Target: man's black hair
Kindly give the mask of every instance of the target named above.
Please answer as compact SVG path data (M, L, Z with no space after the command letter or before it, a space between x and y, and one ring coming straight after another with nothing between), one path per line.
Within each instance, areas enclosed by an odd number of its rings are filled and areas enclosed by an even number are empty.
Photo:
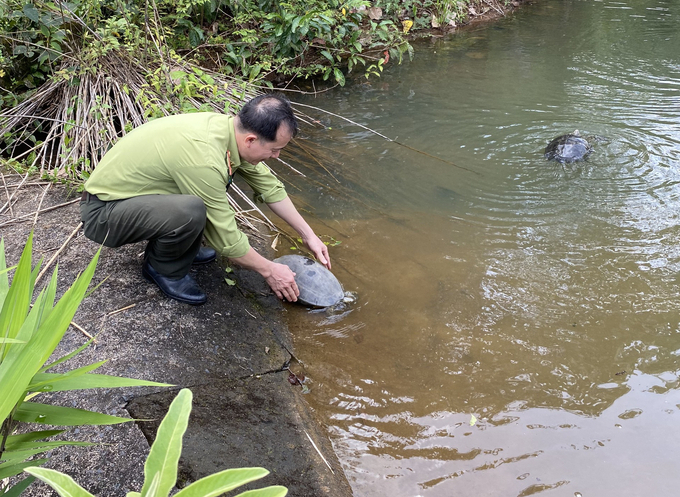
M281 124L285 124L291 132L293 137L297 136L298 128L297 120L294 114L289 101L283 96L276 94L265 94L254 98L246 103L241 109L238 115L240 124L244 131L254 133L266 141L271 142L276 141L276 134Z

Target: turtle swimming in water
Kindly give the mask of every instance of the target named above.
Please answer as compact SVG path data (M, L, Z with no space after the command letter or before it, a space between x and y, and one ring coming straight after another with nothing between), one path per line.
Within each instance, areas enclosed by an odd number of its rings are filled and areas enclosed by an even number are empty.
M274 262L283 264L289 267L295 274L295 280L299 290L298 302L307 305L318 308L324 308L332 306L342 301L345 297L345 293L341 285L337 279L326 267L310 258L302 255L286 255L274 260Z
M551 141L547 146L545 150L545 156L547 160L554 160L561 163L570 163L585 159L592 152L592 146L587 139L581 136L578 130L575 130L574 133L562 135Z

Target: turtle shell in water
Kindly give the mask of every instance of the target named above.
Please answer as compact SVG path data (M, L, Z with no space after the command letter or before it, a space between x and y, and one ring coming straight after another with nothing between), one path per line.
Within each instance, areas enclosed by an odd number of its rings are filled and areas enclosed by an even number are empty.
M321 308L332 306L343 300L345 295L342 286L334 275L324 266L308 257L300 255L286 255L274 260L274 262L287 265L295 274L295 280L300 292L298 298L298 302L314 307Z
M557 137L548 144L545 150L545 156L547 160L555 160L561 163L568 163L578 161L584 159L592 151L592 147L586 139L581 136L577 129L573 134L567 134Z

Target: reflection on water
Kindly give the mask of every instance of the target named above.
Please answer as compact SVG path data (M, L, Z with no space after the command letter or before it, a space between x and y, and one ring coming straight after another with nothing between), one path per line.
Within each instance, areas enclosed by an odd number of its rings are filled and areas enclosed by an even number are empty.
M287 160L307 176L306 182L290 172L281 173L300 206L315 218L315 229L343 242L331 249L334 273L359 300L341 313L310 312L293 306L286 308L297 349L312 382L308 399L330 427L332 438L357 496L545 495L673 495L680 481L671 465L680 455L680 439L676 427L680 415L679 206L680 190L680 6L668 0L611 1L545 0L491 26L419 46L414 62L389 69L379 81L362 82L299 102L326 108L430 155L415 152L338 119L312 115L331 127L308 135L325 172L299 149ZM584 135L602 135L588 161L565 166L544 160L543 149L553 137L576 129Z

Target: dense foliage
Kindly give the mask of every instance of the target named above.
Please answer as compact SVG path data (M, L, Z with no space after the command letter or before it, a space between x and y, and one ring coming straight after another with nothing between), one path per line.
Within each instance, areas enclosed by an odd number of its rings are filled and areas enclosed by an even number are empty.
M208 111L233 113L248 98L265 86L283 85L294 78L313 77L344 85L347 74L379 75L385 64L399 62L413 51L405 36L419 29L448 28L464 21L467 16L494 9L503 12L497 0L287 0L55 0L3 0L0 4L0 110L0 153L0 160L7 160L16 171L34 171L56 178L82 179L94 168L106 149L125 132L153 118L181 112Z
M343 68L351 71L358 65L368 72L378 72L386 61L400 59L412 49L404 37L406 31L426 28L451 26L464 21L467 16L475 13L474 0L291 0L284 2L269 0L105 0L45 1L5 0L0 5L0 79L5 103L11 103L12 92L37 86L60 68L59 62L76 54L82 67L92 69L96 60L107 52L123 49L143 60L157 59L159 55L176 55L214 70L243 77L250 81L277 76L318 76L344 83Z
M403 29L395 20L368 14L369 2L361 0L322 0L281 2L270 0L127 0L78 0L70 2L8 0L0 5L0 79L5 103L11 103L12 93L36 87L58 71L65 59L78 59L80 70L95 69L97 60L111 51L124 50L145 62L165 57L179 57L225 74L234 74L252 81L276 75L332 77L342 85L344 77L341 67L351 70L358 64L375 69L386 56L398 60L411 49L403 37Z

